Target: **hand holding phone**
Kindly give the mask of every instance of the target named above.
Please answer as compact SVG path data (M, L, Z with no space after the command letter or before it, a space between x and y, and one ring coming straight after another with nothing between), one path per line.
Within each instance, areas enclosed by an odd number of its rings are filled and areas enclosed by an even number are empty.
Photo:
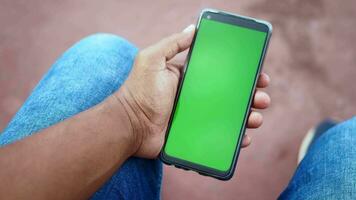
M171 59L177 54L191 47L191 45L195 31L192 27L184 32L174 34L140 51L136 56L130 75L118 91L114 94L120 103L124 105L127 115L127 119L129 119L132 129L128 136L128 142L131 142L130 155L146 158L156 158L160 152L164 142L164 138L166 131L170 135L167 126L169 119L176 115L174 110L172 113L173 104L177 105L175 99L183 89L177 93L177 86L182 87L183 82L178 84L184 74L188 77L191 66L184 72L184 65L171 63ZM269 98L265 93L257 91L255 95L253 107L259 109L265 108L269 105L265 103ZM249 114L245 115L245 117L249 116L247 122L248 128L256 128L262 124L261 115L254 111ZM268 76L261 74L257 87L266 87L268 83ZM248 137L245 137L245 146L249 143ZM214 70L214 67L207 66L206 70ZM240 143L243 137L239 134L238 139ZM172 162L168 159L164 159L167 164ZM189 56L193 59L194 52ZM244 145L238 144L237 149ZM172 163L181 167L179 163ZM203 29L198 27L198 32ZM197 81L202 81L198 76ZM194 42L190 51L194 48ZM204 74L204 70L198 73ZM187 132L188 136L192 133ZM184 149L184 143L181 147ZM222 72L226 73L226 69ZM190 168L186 165L185 168ZM195 36L196 39L200 37Z

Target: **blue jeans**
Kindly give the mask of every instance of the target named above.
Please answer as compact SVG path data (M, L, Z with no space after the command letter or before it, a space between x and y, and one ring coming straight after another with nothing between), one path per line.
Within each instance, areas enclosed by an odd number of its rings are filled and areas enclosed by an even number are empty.
M356 116L351 119L341 123L331 128L325 132L310 146L306 155L298 167L293 177L284 192L280 195L279 199L293 199L310 200L314 199L347 200L356 199Z
M39 83L21 108L0 136L0 147L30 135L42 129L57 123L97 104L118 89L127 77L131 69L137 51L136 47L127 41L114 35L106 34L96 34L80 41L68 50L56 61L48 72ZM135 158L129 158L116 172L93 196L92 199L159 199L162 174L162 163L158 160L154 160Z
M119 88L130 72L137 50L135 46L120 37L108 34L95 34L82 40L69 49L58 59L32 92L30 96L0 136L0 147L23 138L85 110L99 103ZM355 147L356 141L356 117L333 128L323 135L313 145L307 155L298 168L293 178L285 191L281 194L280 199L356 199L356 151ZM116 172L92 197L92 199L159 199L162 174L162 166L161 161L136 158L130 158Z

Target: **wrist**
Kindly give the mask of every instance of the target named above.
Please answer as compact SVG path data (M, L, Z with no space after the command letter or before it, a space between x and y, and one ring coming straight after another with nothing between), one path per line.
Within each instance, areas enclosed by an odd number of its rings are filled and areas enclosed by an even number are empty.
M120 113L120 119L124 119L125 123L129 130L129 137L130 137L132 141L131 145L133 150L132 155L133 153L134 155L141 145L143 140L143 134L145 129L145 125L144 124L140 119L138 112L139 109L132 103L132 99L127 88L123 85L119 90L112 95L114 100L115 100L114 105L116 107L118 113Z
M118 141L117 142L121 147L121 149L127 158L133 155L137 151L138 147L138 140L135 135L134 127L131 122L132 120L127 111L124 105L115 95L110 95L104 102L104 109L102 109L102 118L106 118L107 123L105 132L109 132L113 133L112 142Z

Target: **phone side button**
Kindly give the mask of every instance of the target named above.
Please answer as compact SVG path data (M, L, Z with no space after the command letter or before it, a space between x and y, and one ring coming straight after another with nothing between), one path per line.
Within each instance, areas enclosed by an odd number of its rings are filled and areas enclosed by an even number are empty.
M184 167L181 168L184 170L188 171L190 170Z
M187 169L187 168L175 165L173 165L177 168L182 169L188 171L190 169Z
M197 173L204 176L209 176L207 174L200 172Z

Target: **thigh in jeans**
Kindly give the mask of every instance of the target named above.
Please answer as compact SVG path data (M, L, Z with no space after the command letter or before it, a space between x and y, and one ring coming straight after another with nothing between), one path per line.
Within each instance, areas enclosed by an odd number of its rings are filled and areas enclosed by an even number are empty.
M293 177L288 186L279 198L279 199L324 200L335 200L340 199L345 200L352 199L356 199L356 116L354 118L339 124L321 135L310 148L305 157L298 167Z
M37 132L42 129L57 123L63 120L89 108L101 102L108 96L118 89L125 80L130 72L137 49L134 45L117 36L109 34L95 34L80 41L68 50L57 60L35 88L24 104L2 133L0 135L0 146L14 142ZM160 194L160 187L162 171L162 166L159 160L151 160L136 158L130 158L124 164L101 189L93 195L93 199L158 199Z

